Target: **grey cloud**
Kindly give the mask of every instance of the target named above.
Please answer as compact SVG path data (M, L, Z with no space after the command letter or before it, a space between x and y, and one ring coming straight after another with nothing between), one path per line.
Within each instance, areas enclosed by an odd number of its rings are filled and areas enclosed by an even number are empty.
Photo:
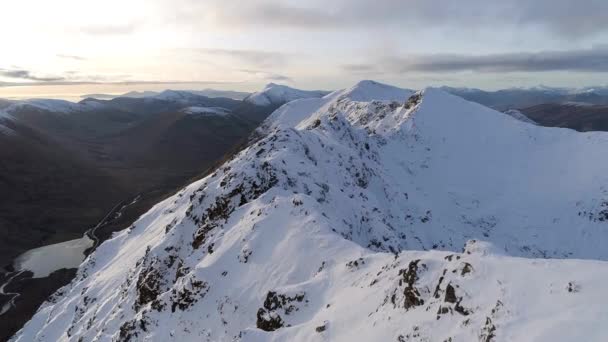
M285 75L278 74L265 71L245 69L240 69L239 71L267 81L293 83L294 80L290 77Z
M401 57L385 57L373 63L367 64L347 65L341 66L344 70L353 73L364 71L380 73L433 72L457 72L466 71L502 73L509 72L533 72L556 71L601 72L608 72L608 48L604 47L589 49L565 51L547 51L531 53L515 53L480 55L461 55L447 54L421 55Z
M371 73L378 72L377 67L375 64L344 64L346 65L342 65L342 69L349 72L356 73Z
M272 74L267 77L268 80L280 82L288 82L292 83L294 80L288 76L276 74Z
M208 49L197 49L196 51L203 54L219 56L232 58L238 60L238 61L255 67L264 68L272 68L284 65L287 63L287 56L281 53L257 50Z
M79 61L83 61L87 60L87 58L79 56L74 55L62 54L57 54L56 56L60 58L67 59L75 60Z
M0 76L9 78L26 80L44 82L61 81L66 79L63 77L43 77L34 75L30 71L21 69L0 69Z
M484 27L493 29L499 26L507 26L515 29L525 26L544 29L557 35L570 38L594 34L608 31L608 20L605 19L608 12L608 0L579 0L575 2L571 0L515 0L503 1L481 0L413 0L409 1L399 0L337 0L329 2L318 0L287 4L283 1L253 0L247 2L232 0L210 0L205 4L212 8L205 9L214 15L209 17L217 24L229 27L255 26L262 27L288 27L312 30L332 28L359 28L364 29L375 26L395 25L407 29L422 29L445 26L469 29Z
M232 84L240 82L210 81L205 81L195 80L191 81L177 80L142 80L134 79L134 75L125 74L105 75L85 74L75 71L64 71L61 76L45 77L37 76L30 71L20 68L7 69L5 68L0 68L0 77L15 79L14 81L0 81L0 87L15 86L32 86L55 85L82 85L101 84L124 85L161 84L199 84L203 85L224 84Z
M0 87L32 86L46 86L61 85L65 86L78 85L97 85L101 84L108 85L175 85L179 84L186 85L190 84L193 85L218 85L237 84L242 82L207 81L178 81L180 80L172 81L155 81L134 80L130 81L109 81L105 82L93 81L54 81L42 82L38 81L30 82L8 82L0 81Z
M139 25L133 21L129 23L108 25L101 25L87 26L79 28L78 30L83 33L91 35L125 35L130 34L136 31Z

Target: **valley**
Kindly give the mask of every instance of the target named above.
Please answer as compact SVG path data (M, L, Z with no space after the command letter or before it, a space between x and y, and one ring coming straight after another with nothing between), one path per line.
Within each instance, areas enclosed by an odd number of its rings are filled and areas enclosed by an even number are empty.
M156 203L171 194L189 181L201 177L217 163L237 150L261 120L282 103L257 106L245 101L225 98L208 98L200 95L168 91L150 98L117 98L109 100L88 99L76 104L57 100L10 101L2 107L3 114L0 124L8 134L0 133L0 155L3 161L0 171L0 190L4 195L0 201L0 263L4 265L3 292L0 296L3 312L0 322L0 341L12 335L46 298L74 277L74 270L91 251L117 231L125 228Z

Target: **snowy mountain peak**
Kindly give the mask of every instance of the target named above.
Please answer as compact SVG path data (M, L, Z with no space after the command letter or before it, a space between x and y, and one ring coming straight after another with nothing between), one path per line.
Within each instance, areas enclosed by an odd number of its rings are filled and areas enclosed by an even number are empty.
M16 102L11 109L15 109L19 107L31 107L35 109L40 110L56 113L71 113L77 111L79 108L79 104L72 102L63 100L55 99L31 99L23 101Z
M253 93L245 99L245 101L261 106L268 106L273 105L277 106L294 100L306 98L319 98L329 93L325 91L309 91L292 88L288 86L270 83L266 85L262 91Z
M403 101L410 96L413 92L412 90L400 88L370 80L364 80L359 82L351 88L343 92L343 96L349 97L352 101L370 101L374 100L383 101Z
M182 341L485 341L601 341L608 331L605 323L605 285L608 260L606 224L608 217L608 162L603 157L608 146L608 135L601 133L583 134L568 130L534 126L437 89L414 92L367 81L324 97L297 99L282 106L267 119L261 137L207 177L193 183L157 205L128 228L104 243L81 265L76 279L47 302L15 337L15 341L130 341L137 340ZM576 151L566 161L564 151Z

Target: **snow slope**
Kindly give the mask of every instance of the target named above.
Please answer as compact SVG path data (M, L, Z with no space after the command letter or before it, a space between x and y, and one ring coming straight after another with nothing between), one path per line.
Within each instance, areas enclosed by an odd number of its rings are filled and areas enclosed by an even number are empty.
M208 176L158 204L134 224L104 243L81 265L76 279L53 296L14 338L18 341L536 341L603 341L608 334L605 286L608 276L607 192L608 162L602 157L608 147L608 135L535 126L433 88L415 93L365 80L349 89L332 93L324 97L290 102L275 111L258 131L264 136Z
M262 91L253 93L243 100L259 106L281 105L294 100L306 98L319 98L329 93L325 91L308 91L292 88L284 85L280 85L273 83L269 83Z
M531 119L529 118L519 110L515 109L511 109L504 111L504 113L518 120L528 123L532 124L537 125L537 123Z

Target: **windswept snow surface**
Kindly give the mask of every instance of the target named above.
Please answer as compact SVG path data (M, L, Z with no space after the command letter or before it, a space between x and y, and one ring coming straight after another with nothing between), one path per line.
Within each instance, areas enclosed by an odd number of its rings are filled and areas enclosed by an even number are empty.
M329 93L326 91L308 91L292 88L284 85L280 85L273 83L269 83L262 91L253 93L244 100L253 104L261 106L280 105L294 100L306 98L319 98Z
M40 111L50 112L60 114L70 114L85 111L100 109L104 107L103 104L96 101L86 101L84 100L78 103L63 100L51 99L27 99L29 100L14 101L4 108L3 111L9 114L21 110L25 108Z
M293 101L278 109L260 128L261 138L210 175L155 206L130 227L102 244L82 265L75 280L52 297L13 339L20 341L516 341L605 341L608 334L608 297L604 296L608 270L608 188L607 134L535 126L433 88L416 93L364 81L349 90L337 91L322 98Z

